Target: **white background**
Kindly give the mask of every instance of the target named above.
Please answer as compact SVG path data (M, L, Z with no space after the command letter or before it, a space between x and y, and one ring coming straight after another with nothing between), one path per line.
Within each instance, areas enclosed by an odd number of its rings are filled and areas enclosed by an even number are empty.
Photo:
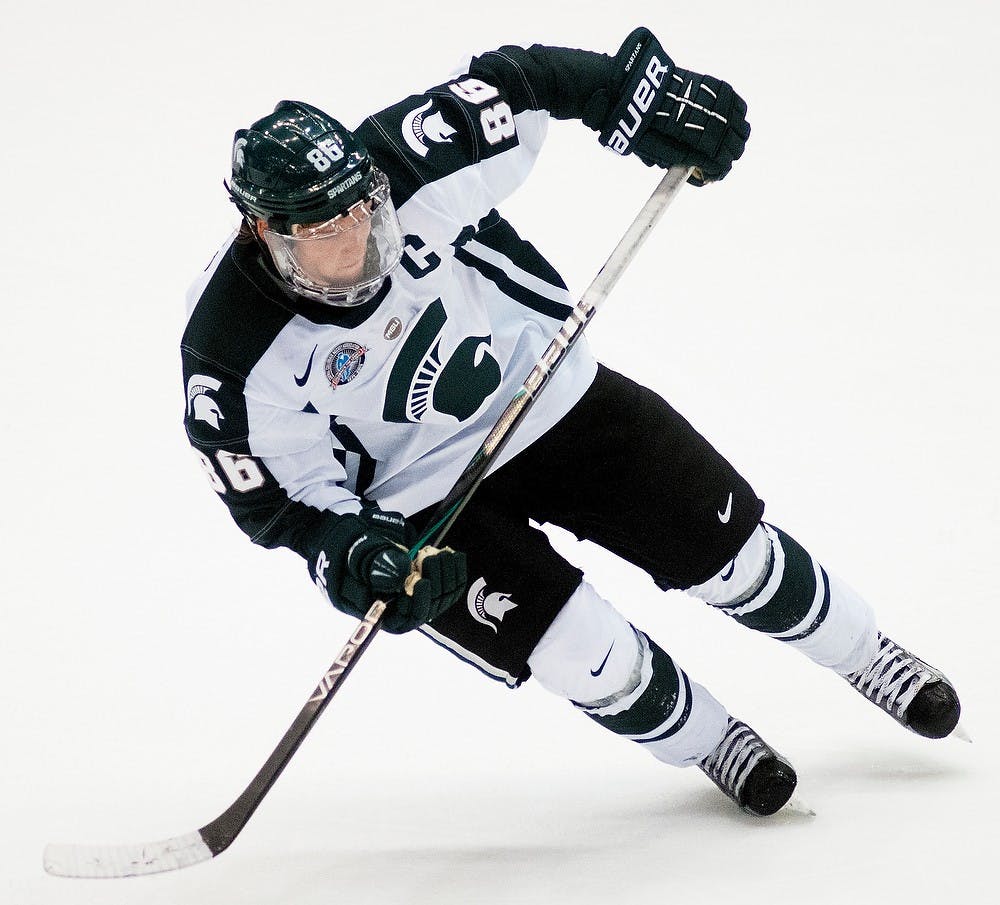
M98 2L10 5L3 14L2 236L5 327L0 333L3 439L0 900L18 905L98 903L602 903L612 898L689 903L983 901L997 839L998 428L997 423L997 7L986 0L660 3L370 3L178 2L162 5ZM285 96L312 101L347 122L444 79L461 57L508 42L561 44L613 52L635 24L650 25L680 66L728 78L748 100L753 137L729 180L682 194L589 331L597 355L664 394L741 469L768 503L767 514L875 603L884 630L945 670L960 688L973 744L926 741L906 733L830 674L679 594L661 595L646 577L594 548L557 538L600 590L796 764L814 820L785 814L763 822L740 815L697 770L675 771L600 730L534 685L510 694L418 638L379 638L234 847L209 865L136 881L66 881L42 874L45 841L129 842L187 833L216 816L254 775L354 625L321 602L295 555L254 548L233 525L186 447L177 345L184 321L182 293L236 221L222 188L232 135ZM602 151L582 125L555 122L537 171L503 210L582 292L656 182L655 172Z

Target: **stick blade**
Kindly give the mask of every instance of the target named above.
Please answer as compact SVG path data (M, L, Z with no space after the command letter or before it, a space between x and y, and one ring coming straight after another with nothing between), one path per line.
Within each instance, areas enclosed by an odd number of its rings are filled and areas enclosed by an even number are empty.
M48 844L44 850L43 861L45 871L51 875L75 878L121 878L158 873L183 868L213 858L213 853L198 832L150 843L118 846L100 845Z

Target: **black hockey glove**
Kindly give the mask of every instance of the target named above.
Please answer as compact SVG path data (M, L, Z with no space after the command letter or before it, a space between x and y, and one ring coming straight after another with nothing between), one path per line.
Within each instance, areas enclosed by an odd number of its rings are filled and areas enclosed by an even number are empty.
M689 182L698 185L723 179L743 152L751 129L745 118L746 104L729 84L711 76L697 74L677 67L648 29L638 28L630 34L613 60L611 80L607 90L595 93L588 103L582 118L585 124L600 132L599 142L622 156L633 152L648 166L668 167L676 164L697 167Z
M430 621L457 601L464 592L466 583L465 555L448 549L423 548L412 563L406 547L415 540L415 533L401 514L372 508L359 514L339 517L327 533L314 559L315 580L338 609L358 618L362 618L377 598L390 604L383 621L383 628L392 633L404 633Z

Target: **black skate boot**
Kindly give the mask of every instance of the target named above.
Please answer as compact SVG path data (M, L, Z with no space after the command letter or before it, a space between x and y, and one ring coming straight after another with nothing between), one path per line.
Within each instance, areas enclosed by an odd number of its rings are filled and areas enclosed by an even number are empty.
M769 746L745 723L730 717L725 736L713 752L698 765L725 794L734 800L744 811L759 816L769 816L781 809L791 798L797 782L796 772L789 763Z
M852 686L908 729L927 738L943 738L954 730L960 718L961 708L955 688L942 673L899 646L886 636L879 632L877 652L866 668L845 677Z

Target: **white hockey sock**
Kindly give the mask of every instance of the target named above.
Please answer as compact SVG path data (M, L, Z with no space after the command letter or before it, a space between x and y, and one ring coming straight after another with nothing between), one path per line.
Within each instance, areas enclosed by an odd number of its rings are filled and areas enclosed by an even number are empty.
M577 708L612 732L641 744L656 758L679 767L697 763L717 746L725 733L728 717L726 710L706 689L691 680L670 657L643 633L638 631L585 581L569 599L528 660L533 675L545 689L570 700Z
M846 676L867 665L877 646L877 632L873 610L867 602L840 579L829 573L801 546L777 527L761 523L730 565L703 584L687 589L689 593L722 610L742 624L782 641L801 651L812 660Z
M874 655L878 645L878 633L873 609L858 593L832 573L825 573L829 588L830 607L826 617L808 636L787 642L818 664L831 668L840 675L849 675L867 666Z

